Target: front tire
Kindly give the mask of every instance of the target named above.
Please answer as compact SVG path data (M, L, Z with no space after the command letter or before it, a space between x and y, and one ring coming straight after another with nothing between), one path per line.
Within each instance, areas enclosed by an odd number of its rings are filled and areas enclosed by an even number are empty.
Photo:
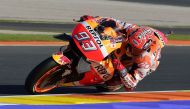
M47 59L42 62L31 71L27 78L25 82L25 89L26 89L28 93L33 94L38 94L47 92L57 87L56 82L60 80L58 79L61 79L61 75L63 74L64 70L63 66L60 65L54 61L52 57L51 57Z

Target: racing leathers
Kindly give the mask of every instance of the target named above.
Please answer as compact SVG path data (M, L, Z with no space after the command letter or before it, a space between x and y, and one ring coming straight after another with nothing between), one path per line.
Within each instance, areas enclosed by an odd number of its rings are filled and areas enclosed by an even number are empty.
M121 35L125 38L120 48L114 51L111 55L113 55L112 58L112 62L116 73L117 71L120 77L119 84L124 84L125 87L127 91L130 91L134 89L141 80L152 72L156 70L160 62L159 60L161 57L161 50L165 45L167 43L167 39L163 33L155 29L149 27L143 26L139 26L118 20L113 18L103 17L82 16L81 19L85 20L89 19L93 19L101 25L105 27L110 27L115 28L119 35ZM143 30L139 37L139 38L143 38L146 34L150 35L152 43L150 44L148 48L143 50L140 52L137 50L135 50L135 47L131 46L131 41L130 43L128 39L139 27ZM113 85L118 86L118 82L115 82L116 79L112 78L111 80L107 82L108 87L108 89L110 84L110 90L113 91L118 89L118 87L112 88L115 86Z

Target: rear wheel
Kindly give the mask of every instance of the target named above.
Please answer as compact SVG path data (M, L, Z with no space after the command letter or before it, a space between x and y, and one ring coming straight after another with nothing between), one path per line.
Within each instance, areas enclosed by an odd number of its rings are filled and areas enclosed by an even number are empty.
M68 69L68 66L66 65L62 66L57 63L51 57L45 60L33 69L28 76L25 82L25 87L28 93L29 92L31 94L35 94L44 93L49 91L57 87L58 87L57 84L59 82L63 79L63 74L64 74L66 69Z

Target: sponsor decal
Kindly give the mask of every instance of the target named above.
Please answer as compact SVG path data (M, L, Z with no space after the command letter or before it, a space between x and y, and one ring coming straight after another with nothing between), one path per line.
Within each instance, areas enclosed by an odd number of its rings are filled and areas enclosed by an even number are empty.
M138 35L138 39L140 39L145 38L146 34L148 34L152 32L150 31L152 30L148 29L144 31Z
M112 48L115 48L116 46L116 40L112 38L110 40L111 45L110 43L110 47Z
M138 67L141 68L149 69L150 67L150 65L146 62L138 64Z
M126 75L126 76L121 78L122 82L124 83L125 87L130 88L132 88L136 86L137 85L133 82L132 81L131 79L133 78L128 76L130 75Z
M152 42L151 38L143 47L144 50L148 49L152 43Z
M107 53L107 51L105 47L102 42L98 33L97 34L95 30L94 32L94 29L86 22L82 22L83 25L88 31L92 36L95 42L92 41L94 44L95 45L96 45L95 48L96 46L98 50L98 46L99 47L101 51L103 56L105 57L110 54ZM88 39L91 40L93 39ZM94 43L96 43L98 44L96 44ZM93 46L93 44L91 45ZM91 48L93 49L93 47Z
M86 26L86 29L91 33L94 38L96 42L99 46L100 48L104 46L103 45L99 36L90 26Z
M165 43L161 35L156 31L155 32L157 35L162 44L165 45Z
M103 66L99 64L100 65L94 66L94 67L97 72L101 75L104 80L108 80L111 75L108 73L104 66Z
M70 63L70 61L67 57L63 56L61 56L58 61L60 63L63 65Z

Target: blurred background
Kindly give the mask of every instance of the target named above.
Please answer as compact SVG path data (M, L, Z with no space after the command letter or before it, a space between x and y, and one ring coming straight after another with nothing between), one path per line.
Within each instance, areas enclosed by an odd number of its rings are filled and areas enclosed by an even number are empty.
M37 21L60 22L69 23L73 23L72 19L78 19L82 15L105 16L112 17L132 23L151 25L168 26L190 26L190 1L188 0L95 0L97 1L91 0L10 0L12 1L4 0L0 0L0 20L14 20Z

